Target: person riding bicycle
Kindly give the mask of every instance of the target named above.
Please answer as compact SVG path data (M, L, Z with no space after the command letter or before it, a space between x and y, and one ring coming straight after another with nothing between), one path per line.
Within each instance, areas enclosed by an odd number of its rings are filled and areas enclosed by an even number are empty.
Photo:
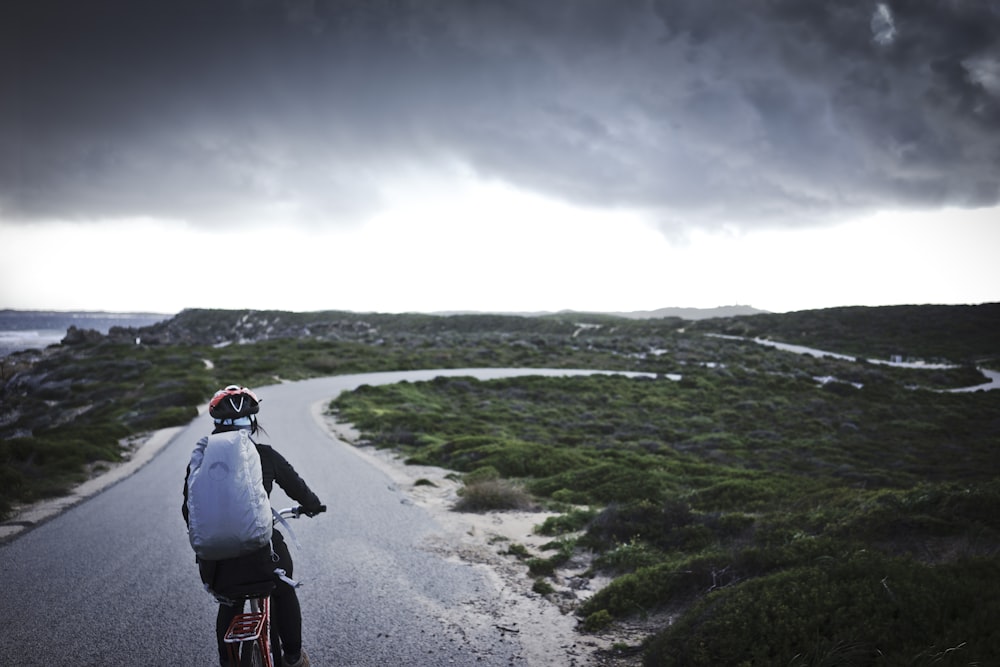
M260 400L249 388L231 385L217 392L210 401L209 412L215 423L213 434L247 429L259 455L264 487L269 497L275 481L288 496L300 504L306 515L313 516L325 509L319 499L297 473L289 462L269 445L256 442L252 437L264 431L257 421ZM276 577L275 587L271 595L271 611L272 623L271 644L275 664L284 667L307 667L311 664L301 645L301 611L295 588ZM235 581L241 576L239 559L212 561L198 560L203 582L211 588L221 579L234 583L251 583ZM242 605L220 602L216 627L220 662L224 667L230 663L223 638L232 619L242 611ZM273 530L270 547L278 559L274 567L283 569L290 579L293 575L293 565L288 548L280 532ZM188 466L184 488L183 518L189 525L188 480L192 468Z

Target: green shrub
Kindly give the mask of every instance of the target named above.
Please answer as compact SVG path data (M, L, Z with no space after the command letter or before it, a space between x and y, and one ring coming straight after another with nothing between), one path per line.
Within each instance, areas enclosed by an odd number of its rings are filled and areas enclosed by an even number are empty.
M529 572L532 576L537 577L552 576L560 563L558 560L549 558L530 558L527 562Z
M540 578L538 578L533 582L532 591L540 595L547 595L552 594L555 590L552 585L545 580Z
M155 430L185 425L189 423L194 419L198 417L198 412L195 406L188 406L184 407L173 407L160 410L144 427L150 430Z
M685 541L678 531L694 522L695 518L686 502L675 498L659 502L644 500L625 503L613 503L603 510L589 525L586 536L586 545L599 549L607 549L616 545L636 540L640 540L664 550L680 546Z
M621 544L606 551L594 560L594 568L611 571L618 573L624 573L633 572L638 569L652 566L665 560L664 552L640 540L632 540L626 543Z
M845 559L832 559L751 580L710 594L649 643L645 665L701 665L802 664L811 655L820 659L814 664L845 664L832 660L849 658L852 665L984 664L1000 653L1000 630L994 621L1000 611L1000 562L993 559L933 567L862 551Z
M425 462L440 465L462 471L470 471L480 468L493 468L501 476L509 478L544 477L569 469L577 468L585 463L586 458L583 454L544 443L527 442L515 439L480 436L470 436L451 439L436 448L421 452Z
M513 543L509 545L508 549L502 552L503 554L512 555L521 560L527 560L532 557L530 551L523 545L519 543Z
M679 556L662 560L651 566L643 567L615 579L583 604L582 609L586 614L603 609L614 617L621 618L638 613L645 614L655 609L689 602L698 592L705 592L731 583L738 575L732 568L732 556L715 551L689 556Z
M461 476L461 480L467 485L470 485L485 481L491 481L499 479L501 476L499 472L495 467L487 465L475 469Z
M742 535L755 524L756 518L752 515L741 512L728 512L705 518L706 524L711 526L717 531L719 535L726 537L732 537Z
M543 550L548 551L556 551L555 555L545 558L531 558L527 561L529 569L529 573L535 576L550 576L554 574L556 569L570 560L576 548L576 540L572 539L554 540L542 546Z
M482 480L473 484L464 486L459 492L460 497L454 507L454 511L467 512L484 512L496 510L529 510L533 505L531 498L521 487L503 479Z
M588 615L585 619L583 626L584 631L589 632L597 632L606 628L614 621L608 612L604 610L600 610Z
M529 481L529 489L538 496L547 496L558 490L564 489L574 492L570 500L576 504L604 504L614 502L645 501L658 502L665 496L667 475L664 471L654 468L646 467L638 469L616 463L599 463L585 467L573 469L544 478Z
M537 528L537 532L542 535L552 536L575 532L585 529L587 526L598 514L597 510L591 509L583 509L575 508L564 514L557 516L549 517Z
M700 489L691 496L691 503L701 509L708 511L745 511L779 506L789 498L799 496L805 481L783 476L773 475L769 476L759 475L750 477L742 475L727 479L723 479L705 488Z

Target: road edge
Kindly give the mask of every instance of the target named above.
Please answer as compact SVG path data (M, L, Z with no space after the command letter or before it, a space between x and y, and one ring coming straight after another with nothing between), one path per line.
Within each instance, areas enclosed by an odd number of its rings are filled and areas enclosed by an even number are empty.
M178 426L152 432L125 462L113 464L110 469L76 486L66 495L15 507L10 518L0 523L0 545L10 542L25 533L50 520L70 508L97 494L133 474L161 452L185 426Z

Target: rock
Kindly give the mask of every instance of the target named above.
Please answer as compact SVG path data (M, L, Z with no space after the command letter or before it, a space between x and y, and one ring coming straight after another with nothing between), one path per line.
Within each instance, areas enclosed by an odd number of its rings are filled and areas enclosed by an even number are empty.
M70 346L79 345L89 343L97 343L104 339L104 335L97 331L92 329L80 329L73 325L68 328L66 335L61 341L62 344Z

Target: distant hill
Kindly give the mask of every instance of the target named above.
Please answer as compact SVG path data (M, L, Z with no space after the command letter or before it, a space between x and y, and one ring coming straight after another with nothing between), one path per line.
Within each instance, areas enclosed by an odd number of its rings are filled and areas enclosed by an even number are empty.
M113 328L117 339L129 339L139 333L146 339L162 343L196 342L214 344L226 341L251 341L304 336L337 340L364 339L390 332L501 331L539 332L558 325L544 321L550 319L614 317L633 320L676 318L687 320L739 317L767 312L744 306L726 306L717 308L663 308L655 310L607 313L578 311L501 313L482 311L389 314L340 311L289 312L285 311L231 311L192 309L173 314L84 311L0 310L0 358L21 350L44 348L62 341L71 326L79 330L93 330L107 336Z
M711 332L814 346L847 354L888 359L894 356L975 364L995 363L1000 353L1000 302L974 305L906 305L873 307L853 306L775 314L760 314L750 317L715 318L695 323L688 327L689 332Z
M499 314L523 317L545 317L555 315L571 315L575 314L590 315L605 315L630 319L647 319L678 318L686 320L695 320L763 314L770 312L747 306L733 305L710 308L693 308L667 307L654 310L634 311L584 311L564 310L555 312L547 311L495 313L483 311L445 311L434 313L441 316L487 314Z
M687 320L696 320L754 315L768 313L768 311L760 310L749 306L734 305L711 308L689 308L669 307L648 311L610 312L605 314L632 319L653 319L675 317Z
M626 315L594 312L563 311L556 313L439 312L435 313L360 313L348 311L326 311L298 312L263 310L188 309L169 319L133 332L119 331L114 335L124 340L137 335L150 344L175 344L182 343L219 345L235 342L246 343L289 338L306 338L317 340L372 342L387 337L443 339L452 336L494 336L502 333L521 336L572 335L582 323L600 324L625 323L634 334L638 327L663 327L676 328L695 319L720 318L724 312L763 313L750 308L734 306L715 309L664 309ZM732 315L728 317L744 317L748 315Z

